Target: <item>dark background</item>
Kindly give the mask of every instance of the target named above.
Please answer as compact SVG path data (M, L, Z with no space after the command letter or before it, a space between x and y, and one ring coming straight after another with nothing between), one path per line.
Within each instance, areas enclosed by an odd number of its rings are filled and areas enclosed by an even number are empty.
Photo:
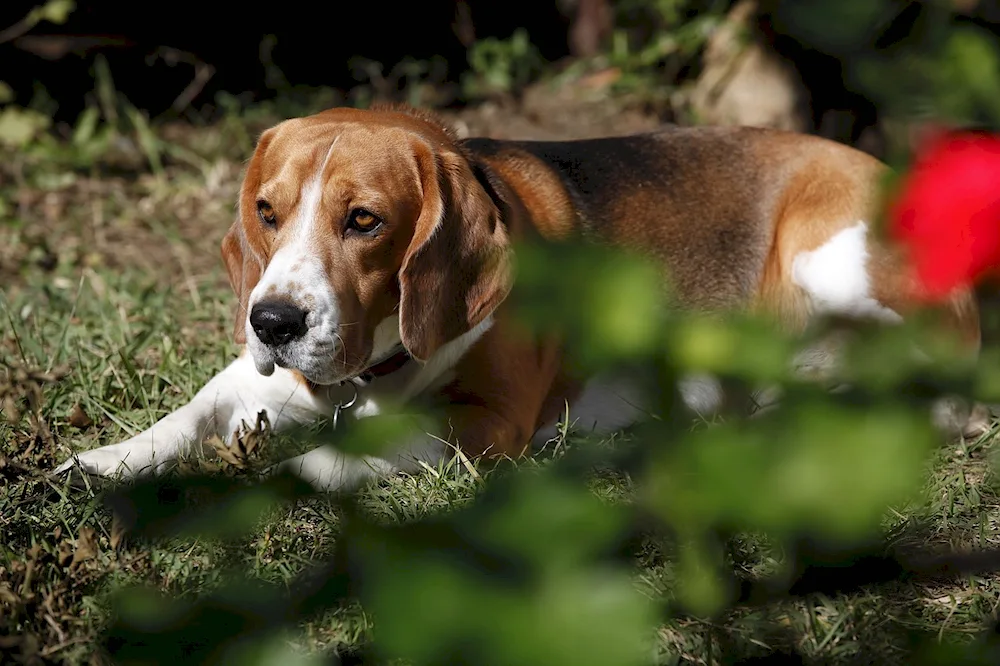
M169 49L213 66L215 73L191 104L197 108L212 103L218 90L250 93L256 101L274 96L261 63L261 44L269 34L275 39L270 58L288 81L300 86L326 86L343 89L357 84L347 62L359 55L383 63L387 68L406 57L422 60L440 55L448 64L448 79L455 79L467 66L466 49L455 30L456 0L420 0L413 2L308 2L297 0L258 4L228 0L175 0L165 3L124 0L80 1L64 25L39 24L28 35L0 45L3 79L16 90L20 104L29 102L36 82L59 95L58 120L72 119L83 107L83 96L93 89L92 56L98 52L105 54L117 87L137 106L155 115L165 110L193 79L193 62L168 63ZM475 38L509 37L516 28L524 27L545 58L553 62L569 54L567 35L569 20L552 2L468 0L467 6L475 27ZM0 26L10 26L22 18L35 3L16 0L0 4Z
M571 49L571 29L579 7L591 0L421 0L410 2L341 2L319 3L294 0L264 4L226 0L176 0L166 3L125 0L79 0L64 25L41 23L23 36L0 43L0 78L14 89L17 104L28 104L42 90L49 106L44 111L58 122L74 122L94 91L94 58L98 53L106 57L116 90L152 117L182 113L186 119L209 120L219 114L217 92L227 91L246 103L293 96L295 87L324 87L345 91L363 82L350 65L357 56L377 61L387 70L404 59L439 62L435 83L455 83L468 68L468 50L474 41L490 37L505 38L523 27L545 60L558 64L580 54ZM844 72L844 62L891 52L899 42L925 39L943 19L930 16L929 3L904 0L886 2L884 20L869 34L852 35L846 47L831 39L826 30L809 30L796 23L794 8L822 8L838 0L761 0L756 37L795 66L809 95L811 130L856 145L864 130L879 126L879 110ZM945 21L976 23L1000 35L1000 2L983 0ZM38 2L11 0L0 4L0 30L17 23ZM691 0L691 14L706 6L732 5L731 0ZM635 34L656 32L640 18L627 27ZM623 0L608 2L613 21L619 19ZM830 113L848 118L825 130ZM460 94L446 100L448 107L465 103ZM198 68L212 75L197 83ZM664 76L664 86L678 83Z

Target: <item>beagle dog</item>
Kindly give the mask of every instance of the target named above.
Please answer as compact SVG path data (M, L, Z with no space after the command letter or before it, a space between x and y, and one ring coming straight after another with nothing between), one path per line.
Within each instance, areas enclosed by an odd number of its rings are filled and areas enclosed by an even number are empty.
M456 446L468 457L517 456L552 437L567 403L571 418L591 431L609 433L628 426L644 416L643 398L622 378L571 376L558 342L514 335L506 301L513 282L511 243L532 236L555 242L581 238L640 251L662 262L676 301L685 308L770 312L794 332L822 312L894 323L913 309L900 259L869 232L879 204L879 182L888 167L858 150L819 137L748 127L669 127L644 135L560 142L508 141L474 138L461 140L431 114L407 107L384 106L366 110L336 108L308 117L287 120L262 133L242 182L237 218L222 242L222 255L238 300L234 338L245 345L239 357L212 379L187 404L127 441L80 453L57 468L62 472L78 464L86 473L131 477L162 472L214 433L225 439L264 410L274 430L328 418L342 401L357 397L348 415L364 418L420 396L438 396L446 406L440 429L399 443L382 457L350 456L323 446L280 464L322 490L348 489L380 476L436 464ZM959 292L946 308L948 321L975 352L980 344L979 311L971 293ZM696 413L710 413L722 403L717 387L703 377L681 385L685 403Z

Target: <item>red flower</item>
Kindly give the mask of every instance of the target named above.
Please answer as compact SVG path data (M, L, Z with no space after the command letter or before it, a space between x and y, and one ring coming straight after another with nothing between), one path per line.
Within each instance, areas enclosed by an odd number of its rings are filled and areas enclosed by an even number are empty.
M919 296L931 300L941 299L957 288L969 286L986 273L1000 266L1000 136L968 133L943 134L929 142L918 155L889 209L890 231L907 250L920 290Z

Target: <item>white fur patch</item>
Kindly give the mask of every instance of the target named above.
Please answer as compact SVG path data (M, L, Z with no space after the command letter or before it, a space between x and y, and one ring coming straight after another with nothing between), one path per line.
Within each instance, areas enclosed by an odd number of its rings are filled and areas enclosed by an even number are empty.
M635 424L648 414L646 399L637 383L623 377L606 377L589 380L580 395L569 405L569 421L574 431L600 436L607 435ZM557 419L538 429L532 437L532 445L541 446L557 437L564 414Z
M583 391L569 406L569 421L575 431L601 436L606 436L638 423L650 415L651 406L649 400L637 382L625 376L615 377L607 376L592 379L586 383ZM684 377L678 382L682 400L687 408L703 418L709 418L720 410L724 401L723 388L717 378L707 374L692 374ZM558 435L564 414L557 419L538 429L532 439L532 444L537 447L551 441Z
M354 490L368 481L400 472L415 473L421 469L421 464L436 465L445 456L446 444L441 440L428 434L416 433L411 441L405 442L384 458L369 456L348 456L329 447L321 447L278 464L272 469L292 472L322 492Z
M373 342L372 351L370 357L369 366L386 359L391 352L401 344L401 338L399 326L399 314L393 314L382 321L377 325L373 333Z
M481 337L491 328L494 322L492 315L489 315L471 330L441 346L423 365L420 371L404 390L403 399L408 400L415 396L446 383L452 379L454 367L458 362Z
M345 352L336 331L342 326L340 306L328 280L322 259L315 251L314 231L324 185L323 174L338 140L334 140L318 170L301 188L297 217L288 221L294 236L272 257L259 282L250 294L248 308L250 313L256 304L274 296L288 300L306 312L307 334L276 348L269 347L259 340L251 325L249 316L245 325L247 345L253 355L258 372L263 375L271 374L275 365L297 369L317 384L329 384L341 379L336 375L332 361Z
M725 395L722 385L716 377L706 373L692 373L681 378L678 383L679 392L686 407L702 418L709 418L718 413L721 409L725 401Z
M867 318L893 323L903 321L899 314L883 305L872 297L868 269L867 226L862 220L853 226L843 229L816 250L801 253L794 258L792 266L792 281L808 293L815 311L848 316Z

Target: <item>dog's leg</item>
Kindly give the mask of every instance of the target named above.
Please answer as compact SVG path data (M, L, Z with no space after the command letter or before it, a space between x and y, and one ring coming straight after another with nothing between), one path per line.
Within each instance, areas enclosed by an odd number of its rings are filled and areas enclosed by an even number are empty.
M423 463L433 467L446 457L449 447L446 441L430 433L415 431L408 439L394 446L383 457L348 455L330 446L322 446L280 463L272 468L272 472L289 472L307 482L320 492L353 491L370 482L385 478L401 472L414 473L419 471Z
M83 471L94 475L132 478L161 473L174 466L178 458L189 453L207 437L215 434L227 441L242 422L252 425L260 411L265 411L273 429L278 430L293 424L309 423L331 413L332 405L325 395L312 393L293 372L278 368L268 377L259 374L249 353L245 349L238 358L213 378L185 405L155 423L152 427L125 441L77 454L58 467L55 473L61 473L79 464Z

